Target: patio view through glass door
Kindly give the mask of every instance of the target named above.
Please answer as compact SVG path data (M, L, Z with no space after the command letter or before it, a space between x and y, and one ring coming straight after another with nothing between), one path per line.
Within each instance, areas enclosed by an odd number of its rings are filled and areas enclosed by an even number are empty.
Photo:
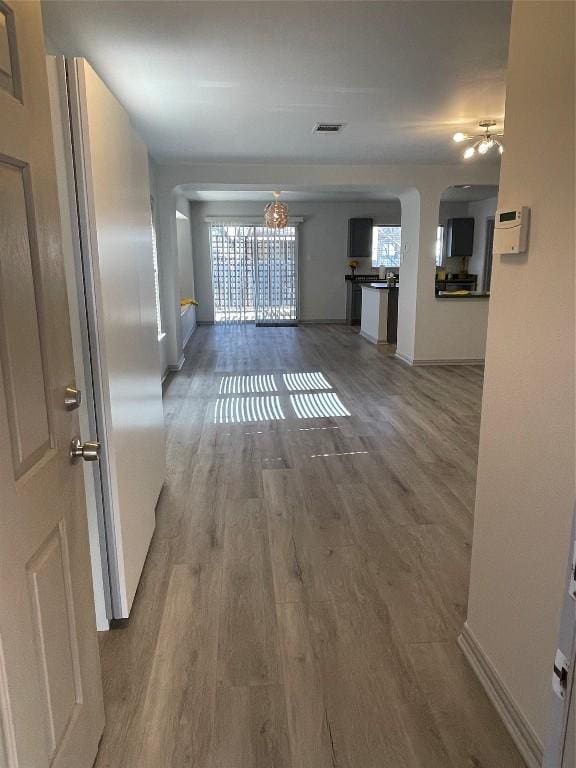
M254 322L258 325L294 324L297 320L297 228L292 226L277 230L261 226L224 223L210 224L210 240L215 323L239 323Z

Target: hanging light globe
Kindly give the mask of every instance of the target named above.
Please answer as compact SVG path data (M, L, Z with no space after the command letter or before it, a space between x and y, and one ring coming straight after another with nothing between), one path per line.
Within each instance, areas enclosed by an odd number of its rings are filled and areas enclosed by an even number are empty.
M273 192L275 200L266 205L264 213L264 218L266 226L272 229L281 229L286 227L288 223L288 207L286 204L279 201L280 193L278 192Z

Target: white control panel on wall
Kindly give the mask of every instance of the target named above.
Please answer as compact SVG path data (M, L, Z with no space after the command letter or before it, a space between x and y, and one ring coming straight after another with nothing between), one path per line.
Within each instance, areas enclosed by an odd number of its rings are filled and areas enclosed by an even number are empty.
M515 209L504 209L496 211L493 250L495 254L518 254L526 251L528 244L529 223L530 219L530 208L525 206Z

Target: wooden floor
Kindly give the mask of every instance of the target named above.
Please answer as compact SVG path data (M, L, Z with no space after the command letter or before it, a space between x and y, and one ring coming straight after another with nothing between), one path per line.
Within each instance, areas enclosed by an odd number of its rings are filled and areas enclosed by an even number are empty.
M186 365L166 386L165 405L168 430L168 476L158 507L157 526L129 625L101 636L107 722L97 768L510 768L524 764L455 643L466 613L482 377L481 367L407 367L385 348L372 346L346 326L307 326L298 328L200 327L188 348ZM282 373L321 372L330 390L301 390L288 391ZM349 416L318 415L341 407L351 412ZM297 376L292 381L308 388L319 382ZM295 408L305 408L316 417L297 418ZM261 379L228 380L228 376L257 376Z

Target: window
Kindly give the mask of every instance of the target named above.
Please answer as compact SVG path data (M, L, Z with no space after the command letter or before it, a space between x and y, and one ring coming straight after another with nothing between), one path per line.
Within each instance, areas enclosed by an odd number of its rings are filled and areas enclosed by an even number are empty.
M372 267L399 267L401 254L401 226L373 226L372 251Z
M150 221L152 240L152 249L153 261L155 294L156 312L158 339L159 339L163 336L160 299L159 275L157 245L156 234L154 219L154 201L151 197L151 210Z
M435 260L436 266L442 266L443 262L444 240L444 225L439 225L437 228L437 233L435 251Z

